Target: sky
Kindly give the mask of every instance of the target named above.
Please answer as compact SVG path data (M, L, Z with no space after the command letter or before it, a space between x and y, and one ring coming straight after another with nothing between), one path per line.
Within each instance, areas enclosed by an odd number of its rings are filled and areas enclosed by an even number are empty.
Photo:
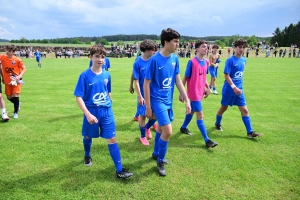
M212 36L229 36L237 34L244 36L248 36L255 35L261 37L265 37L272 36L272 34L277 27L282 29L292 23L295 24L300 20L300 0L208 0L204 1L200 0L90 0L47 0L43 1L39 0L0 0L0 38L9 40L14 39L19 39L23 37L27 39L51 39L69 37L99 37L107 35L126 34L151 34L160 35L162 29L173 28L182 35L199 37Z

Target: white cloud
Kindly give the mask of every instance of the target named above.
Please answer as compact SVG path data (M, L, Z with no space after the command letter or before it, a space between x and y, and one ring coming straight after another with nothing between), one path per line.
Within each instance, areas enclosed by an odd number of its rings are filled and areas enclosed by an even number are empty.
M0 16L0 22L7 22L9 20L5 17Z

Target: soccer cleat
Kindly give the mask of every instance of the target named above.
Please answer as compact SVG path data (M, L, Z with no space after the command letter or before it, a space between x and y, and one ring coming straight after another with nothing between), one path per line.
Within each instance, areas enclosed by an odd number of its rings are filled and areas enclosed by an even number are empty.
M217 95L219 93L215 90L214 89L213 94Z
M157 166L158 172L160 176L166 176L166 171L164 165L164 163L162 162L158 162L157 160Z
M213 91L214 90L210 89L210 92L213 93Z
M116 173L117 177L118 178L123 179L127 179L133 176L133 173L129 172L128 169L122 168L122 171Z
M143 138L140 138L141 143L146 146L149 146L150 145L146 137L141 137Z
M156 131L157 131L157 124L155 124L151 127Z
M151 130L150 129L146 129L146 134L147 138L151 139L152 137Z
M259 133L253 132L251 133L249 133L247 134L248 138L252 139L252 138L256 137L260 137L264 135Z
M134 120L135 121L139 121L139 117L134 117L133 121Z
M221 131L223 131L222 127L220 126L222 125L219 125L215 124L215 129Z
M181 126L180 131L183 133L191 136L194 134L190 133L190 131L186 128L182 128Z
M84 165L90 167L88 166L92 166L92 158L89 156L85 156L84 159Z
M18 119L18 113L14 113L13 117L14 119Z
M8 118L7 113L3 112L5 113L2 113L2 121L7 122L5 121L9 121L9 116Z
M206 145L209 149L210 147L213 148L215 147L219 144L217 143L216 143L210 140L209 139L206 143Z
M157 161L158 159L158 155L156 156L152 154L152 158ZM169 164L168 160L167 159L163 159L163 163L165 164Z

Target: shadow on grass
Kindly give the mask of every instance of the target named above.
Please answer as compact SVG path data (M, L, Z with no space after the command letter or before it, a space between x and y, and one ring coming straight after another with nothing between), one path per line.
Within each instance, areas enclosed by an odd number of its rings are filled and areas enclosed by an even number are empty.
M67 119L68 119L83 118L83 114L75 114L73 115L61 116L53 118L51 118L47 121L49 122L53 122Z

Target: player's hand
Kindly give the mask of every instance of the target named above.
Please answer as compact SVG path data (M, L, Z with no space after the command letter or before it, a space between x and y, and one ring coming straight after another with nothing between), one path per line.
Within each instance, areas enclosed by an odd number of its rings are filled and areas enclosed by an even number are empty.
M153 113L151 108L147 108L146 106L146 117L149 119L153 119Z
M86 116L87 119L90 124L93 124L98 123L98 120L94 115L90 114Z
M133 86L131 86L129 87L129 91L132 95L134 93L134 89Z
M182 95L180 93L179 98L179 102L180 100L183 104L184 103L184 99Z
M16 76L15 79L17 82L19 81L21 77L20 76Z
M190 114L191 112L191 108L190 103L188 100L186 103L186 114Z
M235 94L237 95L241 95L242 94L242 90L236 87L233 89Z
M210 89L206 89L204 93L204 98L207 98L210 93Z
M143 97L138 97L138 101L139 105L142 105L142 107L145 103L145 101Z

